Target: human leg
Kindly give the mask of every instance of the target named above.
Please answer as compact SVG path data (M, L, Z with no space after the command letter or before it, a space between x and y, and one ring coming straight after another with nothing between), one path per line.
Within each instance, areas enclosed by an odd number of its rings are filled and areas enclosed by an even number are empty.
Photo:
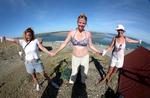
M99 81L100 82L105 82L106 81L107 82L112 74L113 74L114 67L112 67L110 66L106 75L104 79Z
M34 85L38 83L35 71L33 65L33 63L29 61L25 61L25 65L27 73L29 73L32 77L32 78Z
M85 83L85 80L87 77L88 72L89 68L89 55L87 55L82 58L81 59L81 82L84 83Z
M33 81L34 84L38 84L38 80L36 76L36 73L33 73L31 74Z
M110 65L107 73L106 76L102 81L102 82L106 81L106 85L108 83L115 70L116 67L115 67L117 63L118 62L114 59L111 59Z
M111 74L110 75L109 80L108 78L108 82L111 81L111 80L113 76L113 75L117 73L118 69L123 67L123 60L120 60L116 62L115 65L115 66ZM112 66L112 65L111 64L111 66Z
M117 71L117 68L115 66L107 79L107 83L110 82L114 75Z
M108 82L108 81L113 74L116 67L115 67L117 63L117 60L113 58L112 58L110 62L109 68L107 73L106 76L102 81L106 81L107 84Z
M36 90L39 91L40 90L40 86L38 82L38 80L36 76L36 73L35 72L31 74L33 81L34 85L36 86Z
M69 82L71 84L73 84L75 81L77 76L78 70L78 68L80 64L80 59L74 56L72 56L72 71L71 76Z
M123 59L115 62L112 61L110 66L113 67L114 67L114 68L110 74L107 80L107 82L110 82L114 75L114 73L115 75L118 70L118 68L122 68L123 64Z
M45 71L43 71L39 74L43 75L41 76L47 80L51 80L51 79Z
M44 67L42 63L40 62L42 61L36 61L34 64L35 71L41 74L43 78L50 79L48 75L44 70Z
M41 77L47 78L45 74L44 67L41 61L39 60L33 60L32 62L34 70L35 70L34 75L32 75L34 79L35 82L35 78L37 80L36 83L36 90L39 91L40 90L40 86L37 79L36 74L37 73L39 73L43 76ZM35 77L34 78L34 76L35 76Z
M114 75L117 73L118 69L122 68L123 66L123 60L119 60L121 61L117 61L115 66L113 70L108 79L108 82L110 82Z

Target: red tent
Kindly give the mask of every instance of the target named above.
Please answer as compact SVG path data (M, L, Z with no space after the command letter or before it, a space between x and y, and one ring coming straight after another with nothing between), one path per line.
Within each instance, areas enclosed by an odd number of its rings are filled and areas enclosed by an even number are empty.
M126 55L125 58L124 65L120 73L119 78L118 92L125 98L150 98L150 52L149 50L144 48L145 47L139 47L132 52Z

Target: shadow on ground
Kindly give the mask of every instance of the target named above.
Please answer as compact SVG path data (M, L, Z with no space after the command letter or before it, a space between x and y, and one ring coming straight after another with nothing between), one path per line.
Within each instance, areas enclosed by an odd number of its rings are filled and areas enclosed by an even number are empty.
M91 55L91 59L90 63L93 62L95 66L98 71L101 78L101 81L106 75L106 74L102 65L100 62L101 61L97 59L92 56Z

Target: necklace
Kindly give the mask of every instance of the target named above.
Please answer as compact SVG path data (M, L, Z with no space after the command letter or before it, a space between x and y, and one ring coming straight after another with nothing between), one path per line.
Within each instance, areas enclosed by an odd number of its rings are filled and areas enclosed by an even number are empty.
M80 32L79 35L82 35L82 32Z

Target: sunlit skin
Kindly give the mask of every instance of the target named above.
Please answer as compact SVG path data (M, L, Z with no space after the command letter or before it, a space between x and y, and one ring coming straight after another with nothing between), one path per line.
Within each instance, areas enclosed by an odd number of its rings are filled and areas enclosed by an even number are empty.
M135 40L125 37L124 34L125 30L119 29L118 28L117 33L118 33L115 39L113 37L111 44L108 48L104 49L107 51L112 50L114 47L115 41L119 43L121 45L125 43L126 45L126 42L131 43L140 43L140 41L139 40ZM104 79L99 80L99 82L98 83L107 81L105 82L108 83L112 78L114 73L116 73L118 69L117 67L112 67L110 65L107 73Z
M109 65L109 69L106 76L103 80L104 82L105 80L107 84L112 78L113 74L117 72L117 68L115 67L110 67ZM117 42L121 44L125 43L125 38L124 33L125 31L121 29L116 31L119 33L118 34L116 40ZM101 81L101 80L100 79L100 81Z
M121 30L117 30L118 34L118 36L121 36L119 37L123 36L125 35L123 35L125 31Z
M80 18L77 23L78 26L77 29L76 39L79 40L83 40L85 37L85 33L87 32L84 32L84 29L86 25L86 20L84 18ZM76 57L81 57L86 55L87 53L88 55L88 51L87 47L81 46L73 46L73 55L78 56Z
M80 18L77 23L78 24L78 28L79 32L85 31L84 30L84 29L86 25L86 20L84 18Z
M116 67L112 67L110 65L107 73L104 79L99 80L99 82L97 84L101 82L102 82L106 81L106 85L112 78L113 74L117 72L117 68ZM125 38L124 33L125 31L121 29L119 30L117 30L118 35L116 37L116 41L121 44L125 43ZM114 45L114 40L113 43Z
M29 45L30 43L29 42L33 40L34 42L34 31L30 28L29 28L25 30L24 35L24 39L21 39L27 42ZM37 48L38 48L42 50L42 51L46 53L50 56L52 56L50 55L54 54L49 51L44 47L43 46L41 43L37 43L36 49ZM38 79L36 75L36 72L32 72L34 73L28 73L31 74L34 84L39 84L38 81ZM19 39L6 38L4 39L10 42L15 43L19 45L21 45L19 41ZM43 70L43 71L39 73L41 74L43 78L50 80L50 78L47 73ZM32 60L36 60L35 59L31 59L31 61L32 63ZM25 48L22 49L25 51ZM33 47L31 46L30 46L31 48ZM30 54L32 52L31 50ZM29 60L28 62L30 62Z
M92 36L90 32L86 31L85 32L85 27L87 23L87 20L84 18L78 18L77 22L77 26L76 30L75 39L79 41L84 40L86 38L88 38L88 46L84 47L86 46L75 45L71 47L73 47L73 52L72 54L77 57L81 57L85 56L89 54L88 52L88 48L91 48L95 53L99 53L99 49L98 51L94 46L92 42ZM75 37L74 36L74 32L70 31L71 32L68 32L67 36L64 42L65 43L61 43L63 44L56 50L54 54L55 54L55 55L65 47L71 40L71 38Z
M117 39L118 42L122 44L123 43L125 42L125 38L124 33L126 31L119 29L121 30L117 30L118 34Z
M30 32L26 32L25 37L27 40L27 41L31 41L32 37L32 34Z

